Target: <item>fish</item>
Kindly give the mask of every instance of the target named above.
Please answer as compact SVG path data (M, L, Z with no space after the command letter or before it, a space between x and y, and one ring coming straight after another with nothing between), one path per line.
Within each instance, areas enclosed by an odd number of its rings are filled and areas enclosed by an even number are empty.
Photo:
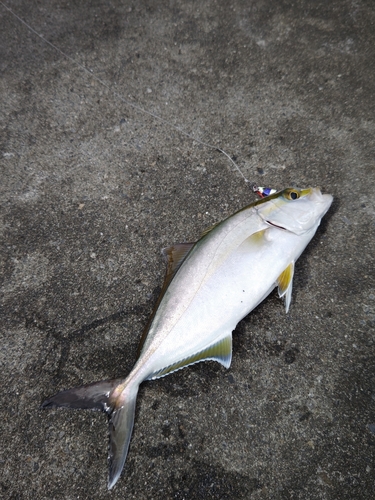
M268 188L259 188L261 199L250 204L204 232L196 242L175 244L163 250L167 266L165 280L159 297L141 338L138 357L132 370L127 377L93 383L60 392L44 401L42 408L61 407L102 410L109 416L109 466L108 489L112 488L118 480L123 469L128 452L133 428L137 394L142 381L158 379L197 362L213 360L229 369L232 356L232 333L239 321L246 316L277 287L279 297L284 298L286 313L290 308L295 263L314 235L323 217L334 199L330 194L322 194L319 188L289 188L276 192Z

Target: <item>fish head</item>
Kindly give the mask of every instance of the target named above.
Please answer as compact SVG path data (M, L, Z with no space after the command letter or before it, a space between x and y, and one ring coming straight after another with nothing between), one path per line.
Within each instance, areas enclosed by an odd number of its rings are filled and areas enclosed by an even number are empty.
M329 208L333 200L332 196L328 194L322 194L319 188L309 188L305 189L293 188L288 188L258 201L256 207L259 215L267 224L289 231L295 234L300 235L311 230L319 225L321 219L325 214Z

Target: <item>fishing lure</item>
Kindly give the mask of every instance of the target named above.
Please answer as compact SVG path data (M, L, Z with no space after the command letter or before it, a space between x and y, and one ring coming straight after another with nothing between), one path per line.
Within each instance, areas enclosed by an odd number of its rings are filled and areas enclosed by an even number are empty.
M268 196L277 192L277 190L272 188L264 187L260 187L254 184L252 187L253 192L261 198L264 198Z

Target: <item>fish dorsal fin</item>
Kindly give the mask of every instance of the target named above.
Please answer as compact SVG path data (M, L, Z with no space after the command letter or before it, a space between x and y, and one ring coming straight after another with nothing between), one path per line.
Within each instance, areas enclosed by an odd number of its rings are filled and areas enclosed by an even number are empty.
M164 368L150 375L149 379L155 379L160 378L189 365L208 360L213 360L218 362L226 368L230 367L232 355L232 335L231 332L228 336L200 351L175 363Z
M212 231L214 228L220 224L220 222L218 222L216 223L211 226L207 228L201 233L200 238L202 238Z
M294 270L294 261L292 261L285 269L280 275L277 280L279 297L285 297L285 303L286 313L288 312L291 300L292 293L292 289Z
M162 252L167 264L166 279L175 273L180 266L187 255L195 244L196 243L179 243L163 249Z
M151 315L145 327L140 340L138 348L138 353L137 357L139 357L148 333L149 329L159 305L174 275L177 271L189 252L196 243L179 243L162 249L162 254L167 264L166 272L164 282L159 296L157 300Z

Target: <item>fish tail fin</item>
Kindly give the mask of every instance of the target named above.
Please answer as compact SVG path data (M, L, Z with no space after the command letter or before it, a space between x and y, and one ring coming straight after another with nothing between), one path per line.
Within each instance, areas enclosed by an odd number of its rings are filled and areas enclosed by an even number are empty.
M125 380L121 379L116 379L114 380L110 380L98 382L62 391L49 398L42 403L41 407L44 408L63 407L77 409L86 409L101 410L109 414L113 411L113 405L110 401L111 393Z
M83 386L60 392L44 401L41 406L43 408L62 407L78 409L82 409L103 410L109 417L109 470L108 489L111 489L117 481L122 471L128 451L134 422L136 399L138 391L138 385L131 384L127 384L124 379L114 379L116 380L103 381Z
M111 489L116 483L122 471L127 456L134 423L135 409L136 401L138 390L138 386L129 390L126 388L117 400L116 406L111 415L109 423L109 468L108 489Z

